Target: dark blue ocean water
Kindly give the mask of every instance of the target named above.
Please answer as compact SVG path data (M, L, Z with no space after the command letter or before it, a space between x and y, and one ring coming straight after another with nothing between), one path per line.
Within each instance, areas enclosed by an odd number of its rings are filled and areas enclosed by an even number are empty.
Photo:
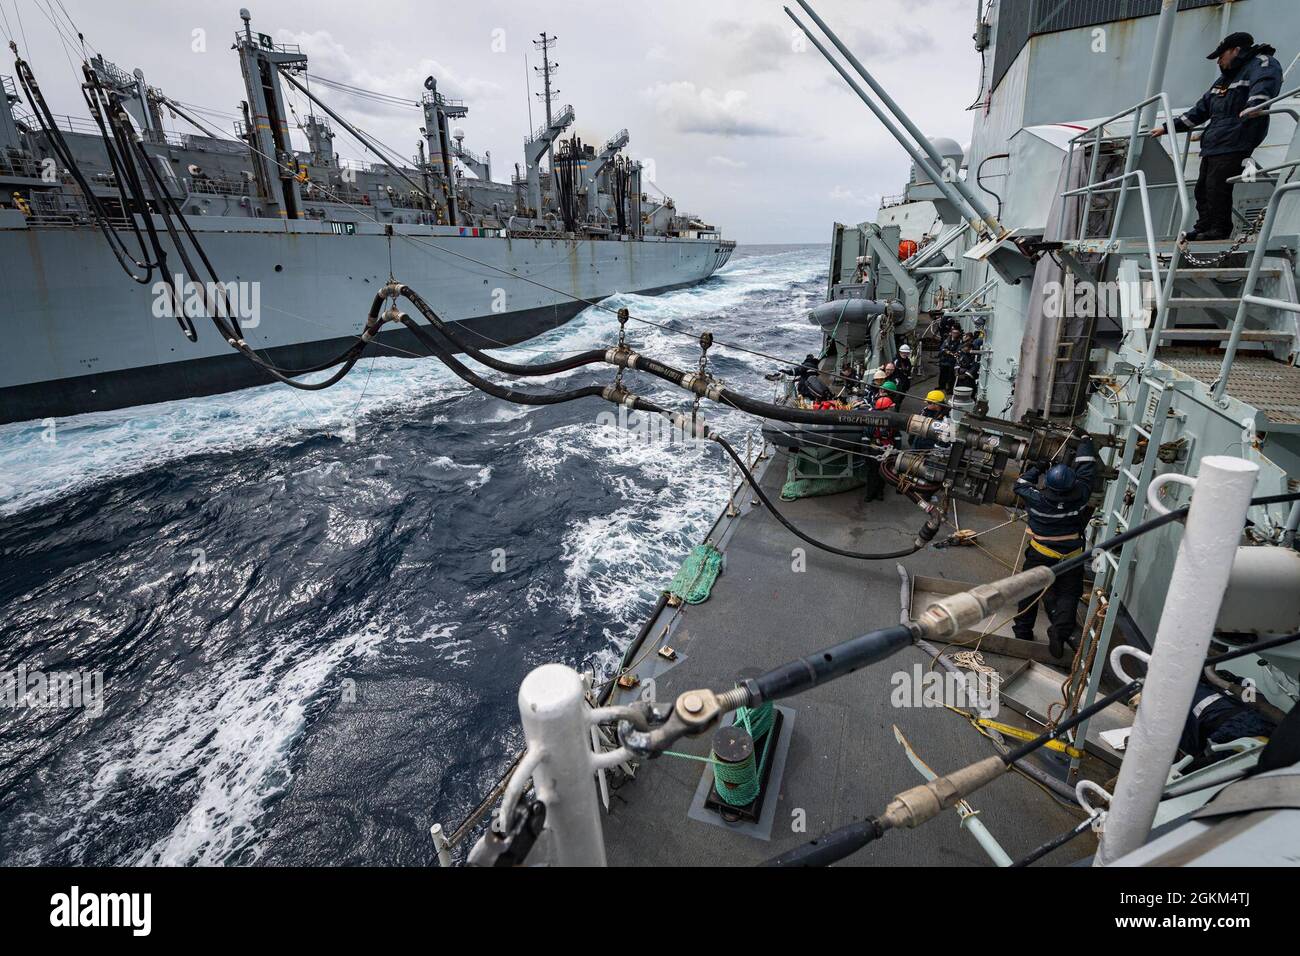
M498 778L521 742L514 694L529 669L553 659L607 674L689 548L699 541L725 500L728 474L719 449L633 437L607 421L610 407L596 400L535 410L506 404L470 389L433 361L374 359L331 391L308 394L273 385L228 395L0 428L0 668L102 673L105 705L99 717L79 709L0 709L0 863L87 864L359 863L420 865L432 861L431 823L458 824ZM819 343L803 312L824 295L827 247L741 247L725 270L701 286L659 297L619 296L609 302L676 330L700 332L798 360ZM516 361L537 361L614 342L618 325L611 314L591 308L560 329L505 352ZM684 367L700 356L693 338L632 322L628 331L633 347ZM711 368L731 383L763 395L775 363L715 347ZM740 446L755 421L710 407L710 420ZM685 396L631 372L626 381L642 394L685 408ZM564 375L530 387L555 388L612 380L612 369Z

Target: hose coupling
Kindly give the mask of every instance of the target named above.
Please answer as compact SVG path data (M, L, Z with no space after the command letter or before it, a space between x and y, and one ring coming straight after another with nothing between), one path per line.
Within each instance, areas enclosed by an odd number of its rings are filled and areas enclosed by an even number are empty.
M934 638L952 637L1007 607L1050 586L1056 578L1050 567L1040 566L997 581L979 585L966 591L943 598L928 607L917 620L925 637Z

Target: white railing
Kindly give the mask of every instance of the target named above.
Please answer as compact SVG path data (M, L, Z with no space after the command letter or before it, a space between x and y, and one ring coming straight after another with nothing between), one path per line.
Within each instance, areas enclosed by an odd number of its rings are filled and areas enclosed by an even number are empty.
M1261 297L1254 294L1267 252L1268 241L1271 237L1281 200L1287 195L1300 189L1300 182L1293 182L1277 187L1270 198L1257 240L1241 299L1231 330L1218 378L1213 386L1212 397L1217 401L1221 401L1226 391L1230 372L1242 337L1248 307L1252 305L1300 313L1300 304L1289 301Z
M1117 238L1130 187L1127 180L1136 169L1140 159L1143 134L1140 129L1140 111L1158 102L1173 156L1175 182L1152 185L1150 189L1176 188L1178 205L1182 213L1180 232L1189 227L1195 212L1191 202L1184 173L1184 159L1178 141L1176 124L1167 94L1161 92L1093 125L1070 140L1068 154L1067 183L1073 177L1075 156L1079 145L1089 139L1092 151L1087 181L1082 189L1062 194L1062 223L1066 220L1066 197L1082 194L1086 197L1080 213L1077 239L1084 241L1095 188L1100 185L1096 181L1103 142L1123 140L1125 136L1105 136L1105 128L1117 120L1133 113L1132 129L1127 136L1128 144L1123 187L1119 190L1109 239L1113 244Z

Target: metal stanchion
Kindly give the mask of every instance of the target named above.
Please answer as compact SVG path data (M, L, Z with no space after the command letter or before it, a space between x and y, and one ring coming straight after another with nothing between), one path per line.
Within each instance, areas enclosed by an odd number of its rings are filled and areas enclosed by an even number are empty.
M435 847L439 865L443 867L451 867L453 862L450 850L450 844L444 832L441 824L433 824L430 831Z
M1138 711L1127 746L1095 863L1105 866L1142 845L1148 837L1201 673L1244 527L1259 468L1252 462L1225 456L1204 457L1195 480L1178 474L1165 475L1150 484L1147 503L1157 512L1168 511L1157 499L1158 488L1172 481L1193 486L1194 492L1156 636Z
M532 671L523 681L517 698L529 752L541 755L531 775L537 796L546 806L545 828L552 833L556 864L563 866L606 866L606 860L598 793L594 779L598 764L591 743L589 709L585 699L583 679L575 670L559 664L547 664Z

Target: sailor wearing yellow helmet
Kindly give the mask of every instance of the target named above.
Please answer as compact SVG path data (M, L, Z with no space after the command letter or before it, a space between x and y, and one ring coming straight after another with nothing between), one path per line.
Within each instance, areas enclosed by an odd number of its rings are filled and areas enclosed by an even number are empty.
M928 418L939 420L946 418L948 413L947 396L942 390L935 389L929 392L926 397L926 403L921 412L922 415ZM927 450L939 446L934 438L923 438L917 437L912 439L912 450Z

